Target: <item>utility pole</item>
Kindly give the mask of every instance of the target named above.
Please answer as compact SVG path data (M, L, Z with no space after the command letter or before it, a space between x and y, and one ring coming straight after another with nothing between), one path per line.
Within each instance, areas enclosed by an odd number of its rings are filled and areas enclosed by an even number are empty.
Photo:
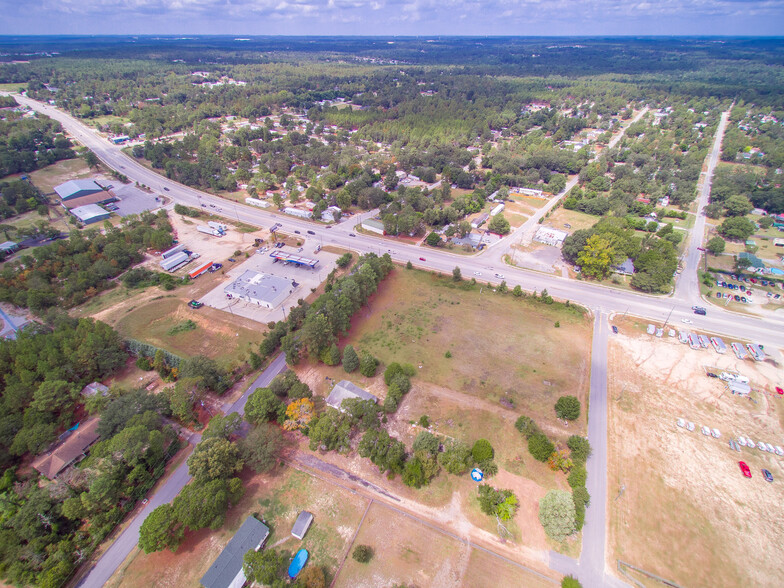
M674 311L675 305L673 305L666 319L662 328L663 329L666 327L672 313Z

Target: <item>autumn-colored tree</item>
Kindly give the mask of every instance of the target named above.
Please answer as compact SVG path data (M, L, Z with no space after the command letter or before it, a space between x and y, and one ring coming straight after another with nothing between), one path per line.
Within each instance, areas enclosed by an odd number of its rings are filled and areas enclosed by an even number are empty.
M288 404L286 411L286 419L283 426L284 430L296 430L307 426L314 416L314 403L308 398L302 398Z
M598 235L593 235L587 239L586 244L577 257L577 263L581 268L582 273L587 276L599 279L605 278L608 274L615 255L615 251L608 240Z

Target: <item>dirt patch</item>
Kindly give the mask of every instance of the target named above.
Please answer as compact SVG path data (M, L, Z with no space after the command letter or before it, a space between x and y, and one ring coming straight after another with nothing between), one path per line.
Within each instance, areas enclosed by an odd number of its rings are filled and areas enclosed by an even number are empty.
M730 450L727 439L741 435L780 445L784 399L765 390L784 376L781 367L768 362L758 363L738 360L730 353L721 356L710 350L694 351L672 339L655 339L642 335L620 335L611 339L608 399L610 416L609 435L608 518L612 568L616 557L685 586L780 586L784 577L784 561L776 555L784 539L784 529L774 521L784 496L784 458L754 449ZM705 369L736 371L750 378L754 392L749 400L729 393L720 380L705 376ZM722 438L717 439L700 434L700 425L719 429ZM752 480L742 477L737 461L744 460L752 470ZM695 423L694 433L675 425L679 416ZM760 469L768 468L776 478L773 484L765 482Z

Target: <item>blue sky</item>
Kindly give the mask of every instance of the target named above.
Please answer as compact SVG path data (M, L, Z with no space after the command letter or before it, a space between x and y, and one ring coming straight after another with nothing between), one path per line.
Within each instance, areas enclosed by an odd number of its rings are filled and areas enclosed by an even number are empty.
M586 35L784 35L784 0L400 0L0 0L0 34L188 34L275 35Z

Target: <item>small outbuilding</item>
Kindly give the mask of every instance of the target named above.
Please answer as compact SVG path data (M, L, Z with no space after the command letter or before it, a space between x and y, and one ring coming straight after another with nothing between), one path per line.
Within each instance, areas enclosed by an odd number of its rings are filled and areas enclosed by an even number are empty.
M9 254L15 252L19 247L18 243L11 241L7 241L0 244L0 253L5 254Z
M291 535L299 540L303 539L313 521L313 514L307 511L302 511L298 516L292 529Z
M240 588L246 583L246 577L243 568L243 560L245 553L251 550L258 550L264 543L269 535L269 528L252 516L249 516L229 542L212 565L200 580L201 585L205 588Z
M326 404L332 407L342 411L341 405L344 400L355 398L362 400L369 400L375 403L378 403L378 398L347 380L343 380L337 383L326 399Z

